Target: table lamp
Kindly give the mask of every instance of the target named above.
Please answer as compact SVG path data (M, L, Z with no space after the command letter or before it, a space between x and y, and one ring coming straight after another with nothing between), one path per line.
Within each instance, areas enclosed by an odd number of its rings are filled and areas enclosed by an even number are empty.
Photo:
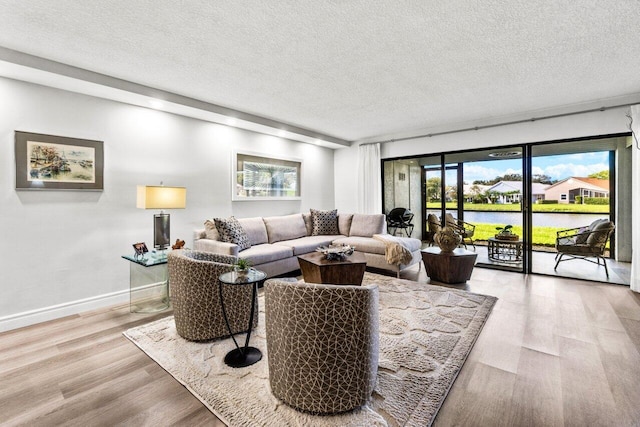
M166 250L170 245L170 215L163 212L163 209L184 209L186 206L186 187L152 186L139 185L137 188L137 208L146 209L161 209L160 213L154 215L154 248L160 250Z

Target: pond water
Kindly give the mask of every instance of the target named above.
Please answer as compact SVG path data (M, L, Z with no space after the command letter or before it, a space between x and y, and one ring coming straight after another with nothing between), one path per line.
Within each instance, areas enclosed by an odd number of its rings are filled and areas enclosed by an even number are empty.
M578 214L568 213L533 213L533 226L544 226L566 228L572 228L587 225L599 218L608 218L609 214L588 214L582 213ZM470 223L485 223L501 225L509 224L516 225L522 224L522 212L487 212L465 211L464 220Z

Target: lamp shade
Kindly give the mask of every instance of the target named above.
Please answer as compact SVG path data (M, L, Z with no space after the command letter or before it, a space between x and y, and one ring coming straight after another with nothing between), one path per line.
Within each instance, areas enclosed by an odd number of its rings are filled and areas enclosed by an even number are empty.
M186 206L186 187L154 186L145 186L141 185L137 187L137 208L146 209L184 209Z

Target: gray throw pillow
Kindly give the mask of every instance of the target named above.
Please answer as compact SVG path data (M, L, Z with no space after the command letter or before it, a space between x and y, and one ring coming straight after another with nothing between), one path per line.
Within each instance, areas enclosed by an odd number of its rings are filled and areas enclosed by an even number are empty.
M232 216L226 219L220 218L213 218L217 229L220 236L220 240L224 242L233 243L237 245L240 251L251 247L251 245L247 234L244 230L241 225L235 217Z
M312 236L323 235L339 235L338 226L337 209L326 211L310 209L312 224Z

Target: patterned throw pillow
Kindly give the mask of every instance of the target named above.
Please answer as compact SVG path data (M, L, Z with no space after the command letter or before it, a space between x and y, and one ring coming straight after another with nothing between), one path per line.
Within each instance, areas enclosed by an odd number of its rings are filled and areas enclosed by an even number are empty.
M312 231L311 235L315 236L318 235L338 235L339 233L338 228L337 209L329 211L323 211L312 209L310 209L312 222Z
M237 244L240 251L251 247L251 245L247 234L235 217L231 216L229 219L217 218L213 218L220 237L220 241Z

